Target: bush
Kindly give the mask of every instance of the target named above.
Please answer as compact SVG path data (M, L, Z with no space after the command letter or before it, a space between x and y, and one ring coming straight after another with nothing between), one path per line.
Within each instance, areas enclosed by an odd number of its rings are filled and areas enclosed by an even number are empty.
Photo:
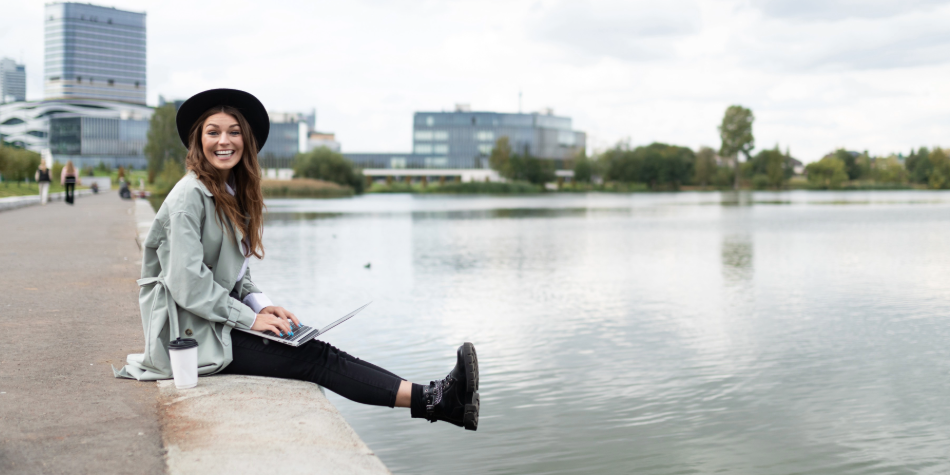
M184 170L177 160L170 159L165 162L160 173L156 178L155 183L155 190L157 194L164 195L170 192L175 185L185 174Z
M755 174L752 179L752 185L754 189L758 190L762 190L770 187L771 184L768 176L764 174Z
M295 158L293 164L294 175L298 178L309 178L327 181L350 187L357 193L362 193L364 185L362 172L355 168L353 164L339 153L325 147L321 147L304 154L298 154Z
M626 183L646 183L653 189L662 189L667 188L678 189L680 185L688 183L694 174L695 154L690 148L674 146L661 143L656 143L631 149L625 144L621 143L603 153L598 159L606 164L605 180Z
M0 147L0 173L5 181L14 181L19 182L28 179L33 180L36 170L38 169L41 158L39 154L25 149L6 146Z
M845 163L840 159L832 155L824 158L816 162L811 163L806 166L806 172L808 176L808 182L813 187L823 189L835 189L840 188L842 183L848 179Z

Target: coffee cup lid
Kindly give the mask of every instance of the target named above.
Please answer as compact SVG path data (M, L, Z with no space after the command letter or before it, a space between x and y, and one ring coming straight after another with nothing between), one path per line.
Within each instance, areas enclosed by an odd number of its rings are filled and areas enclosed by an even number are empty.
M174 340L169 343L169 350L182 350L196 347L199 345L195 339L187 338L183 339L179 338Z

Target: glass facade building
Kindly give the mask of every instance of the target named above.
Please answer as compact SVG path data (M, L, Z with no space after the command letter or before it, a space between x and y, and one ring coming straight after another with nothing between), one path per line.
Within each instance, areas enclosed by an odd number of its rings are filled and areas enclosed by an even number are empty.
M5 141L38 152L49 149L55 161L63 163L70 159L78 166L95 165L102 162L114 167L121 165L136 168L143 168L147 162L144 152L153 109L146 106L107 101L71 100L67 101L42 101L22 102L0 105L0 136Z
M25 66L21 64L17 64L13 59L5 58L0 61L0 103L14 102L26 100L26 83Z
M80 3L53 3L45 5L45 49L44 98L49 99L92 99L141 104L146 103L146 33L145 14Z
M571 118L539 113L518 114L487 112L456 111L452 112L415 112L413 120L413 148L411 153L346 153L346 157L363 168L422 168L445 169L489 169L488 159L497 139L507 136L513 152L555 161L558 168L586 147L586 134L572 129Z

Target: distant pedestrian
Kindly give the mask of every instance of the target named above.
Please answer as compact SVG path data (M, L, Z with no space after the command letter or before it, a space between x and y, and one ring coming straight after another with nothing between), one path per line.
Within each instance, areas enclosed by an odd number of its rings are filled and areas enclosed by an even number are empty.
M50 176L50 171L47 167L45 160L41 160L39 167L35 175L35 181L37 181L42 205L46 204L48 200L48 193L51 181Z
M74 193L78 175L77 170L70 159L66 164L62 171L61 178L61 183L65 189L65 201L69 204L74 204Z

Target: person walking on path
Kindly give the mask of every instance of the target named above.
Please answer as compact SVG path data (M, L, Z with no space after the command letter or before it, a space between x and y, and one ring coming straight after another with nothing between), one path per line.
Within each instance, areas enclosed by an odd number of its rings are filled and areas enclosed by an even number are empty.
M65 202L71 205L74 204L74 192L78 174L72 161L68 160L61 173L61 183L65 189Z
M263 203L258 155L269 134L269 116L259 100L247 92L230 89L215 89L196 94L181 105L175 118L179 136L187 148L186 165L188 172L173 188L158 211L144 244L139 300L146 342L144 353L128 355L126 367L115 371L115 376L140 380L172 379L168 348L170 340L181 335L171 335L171 318L186 336L197 341L198 375L237 374L293 379L314 382L350 400L369 405L410 408L410 416L435 422L439 420L477 431L479 408L479 372L476 352L472 343L463 343L456 352L456 366L445 378L422 385L412 383L380 367L354 357L326 343L315 339L297 347L276 343L233 328L290 335L301 326L295 314L271 302L250 278L249 257L263 258Z
M39 167L35 174L35 180L38 184L41 204L43 205L47 204L48 198L48 194L51 180L50 177L50 171L47 167L45 159L40 161Z

